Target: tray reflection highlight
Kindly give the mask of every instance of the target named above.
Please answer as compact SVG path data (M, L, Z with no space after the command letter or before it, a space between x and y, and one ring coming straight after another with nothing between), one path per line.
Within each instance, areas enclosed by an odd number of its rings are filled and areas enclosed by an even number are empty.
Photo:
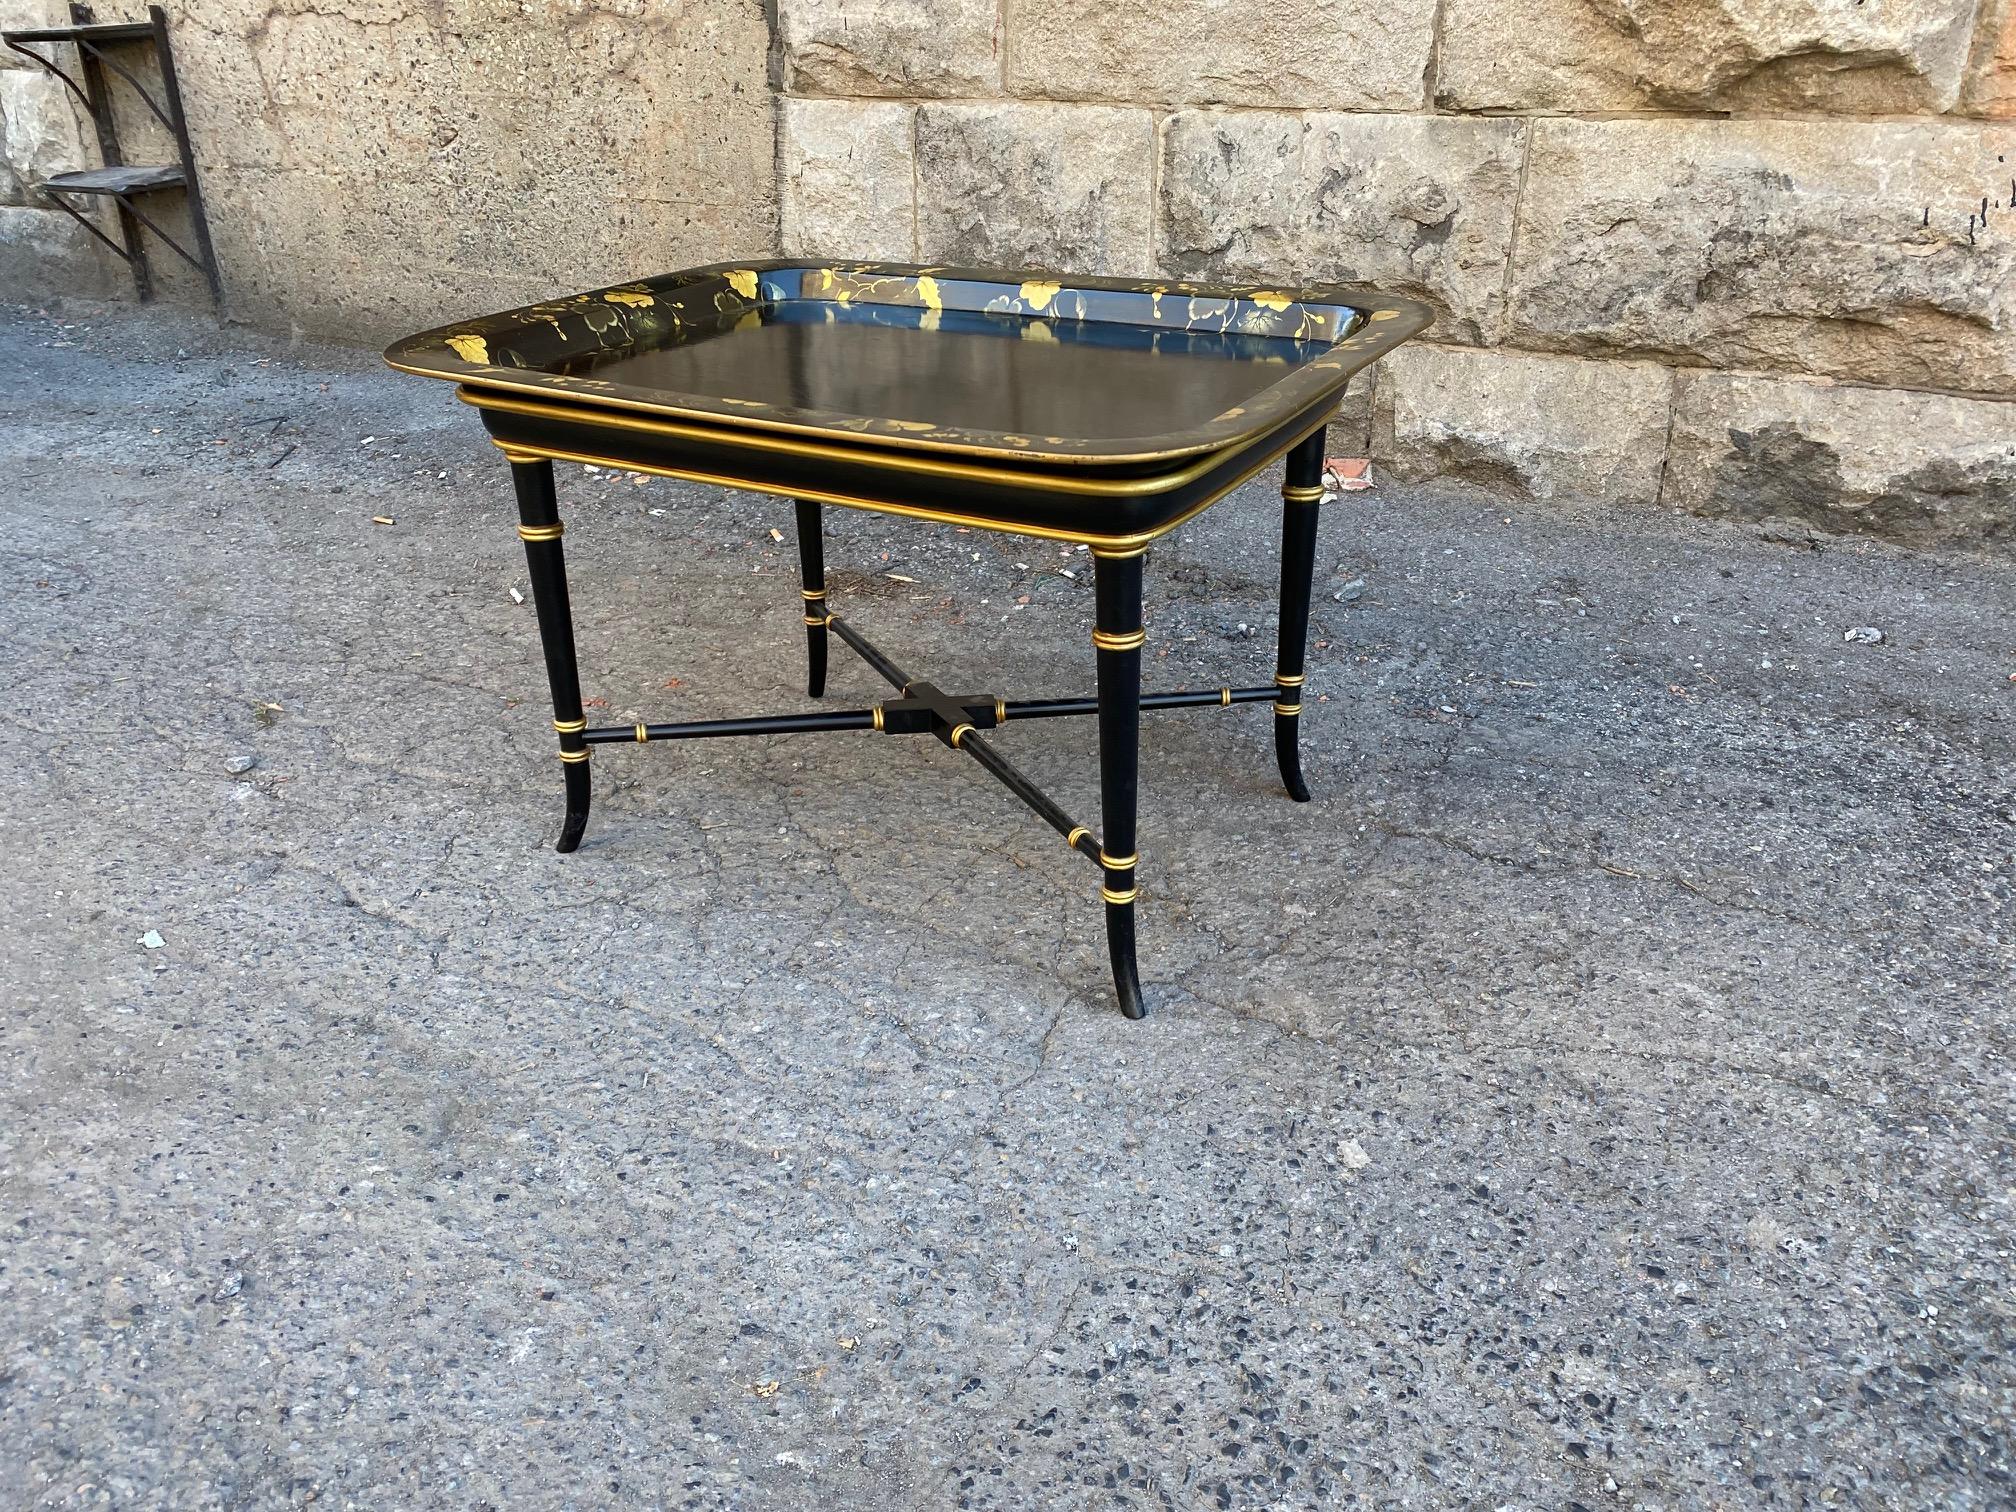
M585 352L549 369L565 376L598 378L627 388L719 396L775 407L925 423L937 428L1057 435L1081 431L1094 418L1101 436L1129 440L1199 426L1249 399L1281 370L1311 362L1331 349L1326 343L1236 332L1161 329L1117 322L1066 321L999 313L789 300L687 326L678 342L658 347Z

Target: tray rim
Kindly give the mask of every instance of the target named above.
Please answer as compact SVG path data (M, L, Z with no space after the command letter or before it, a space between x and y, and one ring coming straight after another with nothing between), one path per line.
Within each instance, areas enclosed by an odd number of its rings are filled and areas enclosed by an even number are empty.
M1009 465L1097 467L1168 462L1243 445L1259 438L1316 402L1327 388L1340 395L1355 373L1431 324L1434 312L1420 301L1357 284L1260 285L1080 276L1037 270L789 257L707 264L445 324L395 341L383 351L386 364L398 371L454 382L473 390L533 395L586 410L609 409L671 417L722 428L812 436L854 447L888 447L963 456ZM1294 302L1346 306L1362 315L1324 356L1295 368L1233 409L1198 426L1151 436L1040 438L1003 431L945 427L926 433L904 428L889 417L868 417L617 386L595 389L564 375L471 362L451 343L472 338L485 340L551 319L559 306L633 302L658 290L711 278L754 277L787 269L868 278L938 277L1013 285L1054 284L1053 294L1076 289L1158 294L1193 299Z

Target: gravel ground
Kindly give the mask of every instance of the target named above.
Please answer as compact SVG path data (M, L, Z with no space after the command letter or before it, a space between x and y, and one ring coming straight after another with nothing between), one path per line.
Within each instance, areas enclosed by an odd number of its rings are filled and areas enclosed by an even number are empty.
M1327 509L1304 734L1314 805L1279 793L1264 711L1163 713L1145 718L1142 958L1152 1017L1129 1024L1109 1001L1094 871L966 762L932 742L850 734L602 752L587 844L556 857L561 789L503 464L447 389L381 371L368 353L286 346L170 313L79 306L0 319L5 519L4 1103L0 1103L0 1504L10 1507L1479 1508L1995 1507L2011 1505L2012 846L2016 846L2016 591L2007 565L1664 517L1379 487ZM777 501L562 469L585 681L612 722L804 708L789 510ZM1046 697L1090 688L1088 564L1050 545L828 512L837 605L947 689ZM1152 686L1267 680L1277 507L1270 480L1209 511L1149 563ZM1000 745L1082 815L1097 806L1089 721L1004 731ZM863 706L880 688L837 644L830 705Z

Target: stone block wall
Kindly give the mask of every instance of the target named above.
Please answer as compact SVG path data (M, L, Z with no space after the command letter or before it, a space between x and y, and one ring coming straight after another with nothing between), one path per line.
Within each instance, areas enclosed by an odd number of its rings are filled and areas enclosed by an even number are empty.
M39 197L32 186L54 173L88 165L83 127L62 85L10 50L0 49L0 297L37 298L62 291L98 295L115 291L122 265L100 250L87 232ZM0 30L53 23L60 8L47 0L0 0Z
M344 0L169 0L173 46L231 313L257 324L367 342L467 314L714 258L759 255L776 244L771 31L762 0L565 0ZM12 177L0 179L0 296L125 289L125 268L110 258L89 288L66 222L19 182L87 163L62 87L25 64L0 72L0 108ZM68 14L58 0L0 0L0 25L56 24ZM169 297L203 300L201 283L165 251L152 260ZM101 19L144 15L142 0L98 0ZM127 111L120 124L154 152L172 150Z
M1627 7L1596 0L1102 0L778 0L780 228L786 253L1043 265L1069 272L1265 280L1361 280L1425 298L1440 312L1431 340L1390 357L1347 402L1334 440L1407 479L1451 478L1506 492L1755 517L1786 516L1913 541L2016 544L2016 17L2008 0L1659 0Z
M1439 311L1431 339L1392 358L1353 389L1335 440L1401 478L1450 478L1517 494L1805 520L1924 541L2016 542L2016 0L1068 0L187 0L172 8L178 58L232 313L255 323L370 341L438 320L699 261L786 252L1181 277L1371 282L1426 299ZM0 54L0 298L121 291L125 272L35 194L46 174L92 161L60 87ZM58 19L61 0L0 0L0 26ZM202 297L165 254L157 264L170 297Z

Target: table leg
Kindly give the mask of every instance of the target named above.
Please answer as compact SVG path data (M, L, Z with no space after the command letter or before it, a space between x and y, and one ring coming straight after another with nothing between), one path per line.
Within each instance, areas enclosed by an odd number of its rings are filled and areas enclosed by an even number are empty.
M1291 798L1302 803L1312 798L1302 774L1298 737L1305 669L1306 646L1324 454L1325 430L1321 428L1289 451L1283 493L1284 501L1277 667L1274 680L1279 690L1274 706L1275 745L1279 772Z
M1135 916L1137 849L1138 757L1141 648L1145 640L1142 616L1142 553L1097 556L1095 564L1095 624L1103 838L1100 856L1110 960L1120 1007L1127 1017L1137 1019L1145 1015L1136 960Z
M591 791L589 768L590 751L583 737L586 725L581 697L561 536L565 528L558 517L551 461L508 451L520 517L518 533L523 541L554 711L553 726L558 733L566 796L565 818L555 849L565 854L578 848L589 814Z
M824 694L828 656L828 625L832 617L825 599L825 578L821 506L817 501L795 500L796 530L801 563L803 611L808 653L808 696L816 698Z

